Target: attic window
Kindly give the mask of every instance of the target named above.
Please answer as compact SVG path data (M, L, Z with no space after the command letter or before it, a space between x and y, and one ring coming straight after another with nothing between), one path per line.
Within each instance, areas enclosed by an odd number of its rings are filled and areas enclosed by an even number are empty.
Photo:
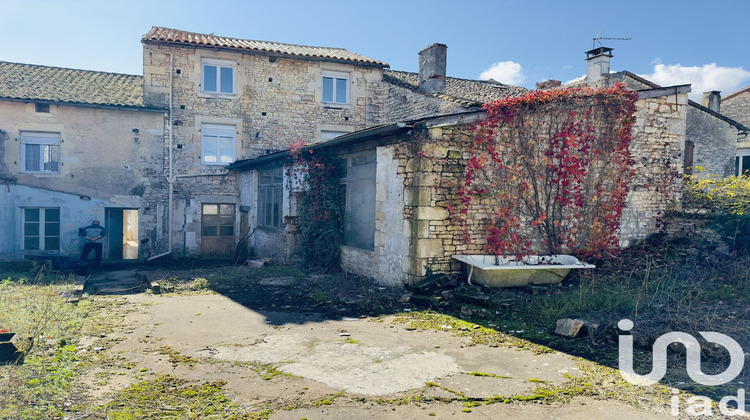
M49 113L50 111L50 105L46 103L35 103L35 112L40 113Z

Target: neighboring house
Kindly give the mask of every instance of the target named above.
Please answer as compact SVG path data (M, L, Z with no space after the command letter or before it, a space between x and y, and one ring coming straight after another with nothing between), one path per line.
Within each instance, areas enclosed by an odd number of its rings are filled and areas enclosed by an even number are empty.
M705 92L701 105L689 99L685 117L684 130L685 137L682 155L683 163L683 172L691 173L693 168L702 166L704 175L724 177L734 173L734 166L738 139L746 137L749 130L747 126L725 115L720 114L718 92ZM587 51L587 77L581 83L597 86L610 86L617 82L625 83L629 87L636 90L661 88L661 86L628 71L610 73L610 61L613 56L611 48L602 47ZM677 88L684 91L686 86L689 92L689 85L685 85Z
M746 126L750 127L750 85L722 98L720 98L717 105L720 105L722 114ZM746 132L738 139L735 166L735 174L739 175L750 171L750 140Z
M160 218L158 210L166 201L163 172L163 144L166 110L144 104L142 90L143 78L139 76L0 62L0 205L0 254L6 257L28 254L44 254L78 256L82 247L78 229L99 218L108 230L104 250L106 259L135 259L148 255L148 249L161 247L154 230ZM140 244L144 236L154 240Z

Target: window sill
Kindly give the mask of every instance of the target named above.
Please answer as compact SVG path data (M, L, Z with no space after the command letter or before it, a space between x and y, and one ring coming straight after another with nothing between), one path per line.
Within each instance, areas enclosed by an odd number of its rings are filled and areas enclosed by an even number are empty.
M19 174L35 176L35 177L50 178L57 178L62 177L62 174L58 172L58 173L37 172L33 172L21 171Z
M324 102L320 104L324 109L328 109L337 110L347 109L351 108L351 104L347 103L332 103Z
M200 91L197 94L198 97L206 98L227 99L239 99L241 94L235 93L220 93Z

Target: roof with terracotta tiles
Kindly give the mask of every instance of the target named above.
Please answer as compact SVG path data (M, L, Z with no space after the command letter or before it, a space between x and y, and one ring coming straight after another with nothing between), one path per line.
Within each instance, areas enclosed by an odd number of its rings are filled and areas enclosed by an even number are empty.
M434 96L441 99L455 102L466 107L480 106L486 103L509 96L521 96L531 91L522 87L513 86L500 83L491 79L487 81L464 79L450 77L446 77L446 84L445 91L440 94L434 94L425 93L419 90L419 80L418 73L406 72L390 70L384 70L384 80L395 85L428 95Z
M387 63L372 59L356 53L340 48L308 46L265 41L239 39L208 34L202 34L160 27L152 27L152 29L142 37L142 42L158 44L185 45L207 48L217 48L229 50L306 58L311 58L330 61L348 62L377 67L389 67Z
M145 108L143 101L143 76L81 70L0 61L0 98L19 100L33 100L58 103L81 104L138 108Z

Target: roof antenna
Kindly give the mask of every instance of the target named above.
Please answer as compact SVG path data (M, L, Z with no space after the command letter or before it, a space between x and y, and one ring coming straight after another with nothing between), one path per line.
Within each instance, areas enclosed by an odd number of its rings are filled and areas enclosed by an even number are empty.
M593 38L592 50L596 48L596 44L599 43L599 45L603 47L603 44L599 41L604 40L619 40L626 41L631 40L631 38L613 37L601 37L600 32L595 36L597 37Z

